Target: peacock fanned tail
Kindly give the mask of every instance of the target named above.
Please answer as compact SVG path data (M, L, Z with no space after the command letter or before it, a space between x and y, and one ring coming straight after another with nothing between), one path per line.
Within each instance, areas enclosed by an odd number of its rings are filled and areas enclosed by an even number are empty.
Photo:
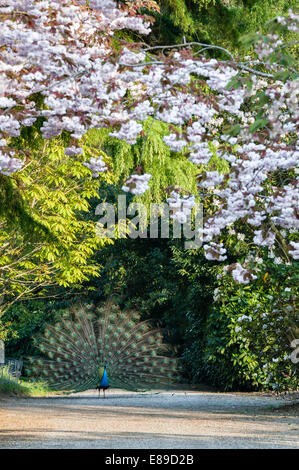
M30 364L27 370L30 375L34 375L47 382L51 388L58 390L73 391L81 391L96 388L99 382L99 377L106 364L110 387L131 390L145 390L157 387L170 387L177 379L179 366L177 359L161 355L169 349L163 342L163 336L160 329L152 329L148 321L140 322L140 316L134 311L120 311L119 307L108 301L105 305L96 308L80 306L75 307L68 312L67 316L54 326L48 326L43 337L38 346L41 352L50 359L36 358L29 358Z

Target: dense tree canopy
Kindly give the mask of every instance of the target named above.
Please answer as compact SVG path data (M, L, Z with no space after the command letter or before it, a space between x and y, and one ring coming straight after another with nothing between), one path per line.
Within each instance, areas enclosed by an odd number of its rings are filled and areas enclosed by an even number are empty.
M241 39L243 35L260 31L266 31L266 23L278 15L286 15L289 8L296 8L296 0L224 0L159 0L160 11L154 14L156 20L153 26L152 41L159 44L180 43L185 35L187 41L196 41L219 45L239 54L245 54L241 47ZM221 52L211 50L211 54L221 54ZM291 39L292 35L290 32L286 35Z
M76 162L70 157L64 156L61 138L52 142L41 139L37 130L33 130L28 135L22 136L15 140L14 145L24 151L29 144L30 152L25 166L12 181L13 188L22 196L22 211L30 217L32 233L28 233L28 225L25 230L18 220L3 217L0 223L1 229L0 238L1 242L0 253L0 284L2 309L22 296L37 293L42 296L47 286L60 285L67 286L71 284L77 285L97 273L98 269L91 259L94 250L111 241L96 237L95 225L87 216L89 209L89 200L97 196L99 181L88 177L89 171L80 161ZM19 216L23 222L24 215Z

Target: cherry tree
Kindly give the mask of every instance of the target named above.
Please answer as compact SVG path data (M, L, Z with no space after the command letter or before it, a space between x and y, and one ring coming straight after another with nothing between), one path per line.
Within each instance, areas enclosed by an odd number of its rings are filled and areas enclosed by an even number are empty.
M190 202L184 196L181 210L176 210L178 220L184 222L193 204L193 197L204 198L207 193L215 199L214 212L205 218L202 234L206 259L226 260L226 251L221 240L221 233L240 221L252 228L252 242L257 249L266 247L271 254L276 250L283 253L286 262L299 257L299 244L294 237L298 227L298 177L295 170L298 160L297 134L298 114L298 75L287 49L295 43L284 43L278 34L282 29L298 32L298 16L290 11L289 16L276 18L269 35L256 34L251 40L253 54L243 62L238 62L229 51L219 46L196 43L150 47L145 42L129 43L120 38L119 30L129 29L144 37L150 32L151 17L138 15L140 7L157 8L153 1L117 2L110 0L0 0L0 18L2 22L0 37L0 172L10 178L22 167L27 158L11 146L10 138L18 136L24 126L32 126L39 117L43 119L41 131L45 140L69 132L70 142L64 153L69 156L82 155L80 140L90 128L111 128L111 136L134 144L139 136L145 138L142 123L151 117L169 124L169 133L163 140L174 151L183 152L192 163L202 169L198 182L198 194L190 196ZM255 278L252 259L228 267L235 280L246 284ZM137 173L126 179L123 189L138 195L149 188L150 175ZM108 169L102 158L93 158L86 164L95 178ZM214 154L228 163L229 171L224 173L207 166ZM220 50L228 58L220 60L208 58L204 52L213 48ZM180 196L172 193L170 204L180 201Z

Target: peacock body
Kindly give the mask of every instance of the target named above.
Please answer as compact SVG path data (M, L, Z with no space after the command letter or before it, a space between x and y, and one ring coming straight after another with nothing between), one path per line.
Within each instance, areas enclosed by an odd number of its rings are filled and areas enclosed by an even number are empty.
M95 308L91 306L77 306L72 309L54 326L48 326L43 337L38 343L40 351L50 359L29 358L30 364L28 373L46 381L52 389L65 390L76 392L96 388L105 390L108 386L130 390L144 390L155 387L168 386L176 379L178 367L176 359L160 354L169 349L163 342L163 336L160 329L153 329L148 321L140 321L140 315L133 311L120 311L119 307L108 301L105 305Z

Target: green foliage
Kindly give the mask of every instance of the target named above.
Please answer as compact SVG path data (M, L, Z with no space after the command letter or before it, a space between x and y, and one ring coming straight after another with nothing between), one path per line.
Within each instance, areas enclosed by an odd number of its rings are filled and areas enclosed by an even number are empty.
M54 300L41 301L43 300L29 301L17 303L5 312L1 319L3 327L3 332L5 332L5 337L2 337L0 332L0 338L6 341L6 353L7 357L22 358L36 353L33 343L35 337L42 332L48 323L57 321L64 311L62 302L59 303Z
M32 215L30 215L30 209L26 207L25 202L19 190L14 186L12 178L4 175L0 173L0 219L5 220L8 225L14 229L17 226L23 233L25 237L29 237L32 239L49 239L54 238L46 227L36 221Z
M237 285L229 276L223 276L219 282L214 304L207 319L205 339L203 344L194 343L186 355L187 360L203 379L216 386L228 390L239 388L246 390L273 389L279 391L289 390L298 388L297 366L289 359L292 349L290 343L298 334L296 310L294 303L296 296L296 284L298 277L298 269L294 266L278 266L268 263L268 272L264 277L247 286ZM202 327L198 320L193 316L194 332L195 337L202 335Z
M233 329L241 313L246 312L248 315L250 308L250 304L245 302L243 297L239 297L240 292L235 288L224 305L215 304L211 310L204 325L193 315L190 319L193 324L193 329L192 333L195 341L192 345L185 353L185 357L187 362L195 373L195 378L205 381L218 388L226 391L233 390L249 390L261 388L265 385L266 376L264 372L260 367L257 356L251 352L250 345L245 340L244 342L234 333ZM251 299L252 292L251 292L248 300Z
M47 395L51 393L49 389L45 383L40 381L33 381L21 380L17 381L10 376L8 371L8 367L3 367L5 368L0 369L0 395L13 396L40 396Z
M135 145L130 145L109 136L109 129L99 130L94 129L88 132L84 139L88 148L95 148L104 152L105 158L110 165L113 174L114 184L122 185L126 178L135 171L136 166L142 165L143 172L152 174L150 182L150 190L145 193L141 196L134 197L134 200L144 203L147 207L152 202L160 202L165 200L165 188L172 185L183 187L187 191L194 192L196 189L195 177L198 170L192 163L187 160L183 153L178 153L172 152L164 142L162 137L169 133L168 125L152 119L149 119L144 126L145 137L139 139Z
M169 17L175 26L179 26L185 32L191 34L196 34L196 21L194 17L194 13L215 4L215 0L193 0L189 1L181 0L168 0L160 2L163 11L169 13Z
M224 47L235 53L240 54L240 37L246 34L257 31L264 32L266 23L276 16L286 14L289 8L296 9L296 0L290 0L206 0L159 0L161 13L154 15L156 20L151 37L151 42L162 44L181 43L184 35L188 41L195 41L219 45ZM209 50L209 54L221 54L221 53ZM287 33L286 38L293 37L292 33Z
M9 395L7 396L16 395L23 396L27 394L26 392L26 388L22 385L19 383L13 380L11 380L7 378L2 378L0 375L0 395Z
M38 291L39 295L44 295L44 289L49 285L68 286L72 284L77 286L91 275L96 276L98 269L91 259L94 250L112 241L96 236L94 222L88 219L90 198L97 198L100 181L92 178L90 170L82 164L87 157L83 155L78 160L64 155L62 139L45 142L41 139L38 130L35 130L33 144L23 135L13 143L16 148L28 149L28 161L23 169L11 177L12 193L21 196L23 205L30 220L34 221L25 232L17 220L13 222L4 217L0 217L0 290L6 305L17 298ZM42 227L50 236L38 237L33 234L28 234L30 227L34 233L34 227ZM111 181L110 174L102 179Z

